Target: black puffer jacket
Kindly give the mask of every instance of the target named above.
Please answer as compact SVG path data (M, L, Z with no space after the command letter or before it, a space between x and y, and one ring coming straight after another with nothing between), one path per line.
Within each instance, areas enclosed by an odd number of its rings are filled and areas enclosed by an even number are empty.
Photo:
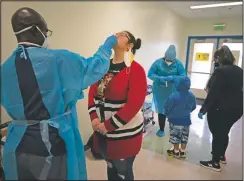
M200 111L200 112L204 114L208 112L211 109L219 109L224 111L226 110L227 111L231 110L238 109L238 110L243 108L243 69L235 65L226 65L215 70L209 81L207 86L208 92L207 98L206 98L204 103Z

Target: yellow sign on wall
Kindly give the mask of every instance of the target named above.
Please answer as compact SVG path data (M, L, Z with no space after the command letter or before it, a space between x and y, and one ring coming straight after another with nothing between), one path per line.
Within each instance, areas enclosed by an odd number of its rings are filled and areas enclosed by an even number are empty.
M196 56L195 60L198 61L209 61L209 53L206 53L196 52Z

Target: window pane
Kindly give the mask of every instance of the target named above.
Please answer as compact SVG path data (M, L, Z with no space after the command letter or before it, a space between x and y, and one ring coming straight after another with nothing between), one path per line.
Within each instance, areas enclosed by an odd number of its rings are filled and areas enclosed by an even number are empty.
M212 58L214 43L195 43L194 46L193 59L192 63L192 67L191 71L193 72L206 73L210 73L212 64Z
M223 45L225 45L229 47L229 48L232 52L234 57L235 57L236 61L236 65L239 65L237 66L242 67L242 63L243 51L243 44L241 43L223 43Z
M201 90L205 89L205 88L210 76L210 74L193 73L192 73L191 76L191 88L198 89L203 89Z

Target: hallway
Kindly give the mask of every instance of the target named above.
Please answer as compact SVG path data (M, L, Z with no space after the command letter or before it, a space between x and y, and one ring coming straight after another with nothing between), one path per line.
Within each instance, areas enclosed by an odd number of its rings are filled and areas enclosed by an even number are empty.
M170 160L166 157L153 152L148 150L142 149L140 153L135 161L134 169L135 175L135 180L242 180L242 167L240 167L242 163L242 159L237 159L240 161L233 161L229 160L228 165L224 166L222 172L216 172L203 168L198 165L178 160L170 158ZM90 151L87 152L87 162L88 180L107 180L106 171L106 163L103 161L99 161L93 160Z
M197 109L192 114L192 122L187 150L187 157L185 161L177 160L167 156L166 151L170 146L168 142L169 131L168 130L168 124L166 124L166 136L162 138L156 136L156 132L158 129L157 119L155 119L156 123L153 127L150 123L147 127L144 137L143 148L137 158L134 167L136 180L177 180L195 180L193 179L202 180L242 180L242 120L239 120L233 127L229 134L230 138L230 141L226 156L227 158L227 164L222 166L222 172L218 173L201 167L198 162L202 159L210 159L211 144L212 138L208 128L207 120L201 120L196 116L201 106L197 106ZM99 161L93 160L90 152L88 150L87 155L87 162L88 178L93 180L106 179L106 163L103 161Z

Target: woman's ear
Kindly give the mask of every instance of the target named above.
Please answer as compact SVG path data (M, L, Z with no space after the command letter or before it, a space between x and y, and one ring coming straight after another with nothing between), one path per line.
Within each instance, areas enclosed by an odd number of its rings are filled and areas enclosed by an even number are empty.
M130 43L126 50L127 52L131 50L132 49L134 45L131 43Z

